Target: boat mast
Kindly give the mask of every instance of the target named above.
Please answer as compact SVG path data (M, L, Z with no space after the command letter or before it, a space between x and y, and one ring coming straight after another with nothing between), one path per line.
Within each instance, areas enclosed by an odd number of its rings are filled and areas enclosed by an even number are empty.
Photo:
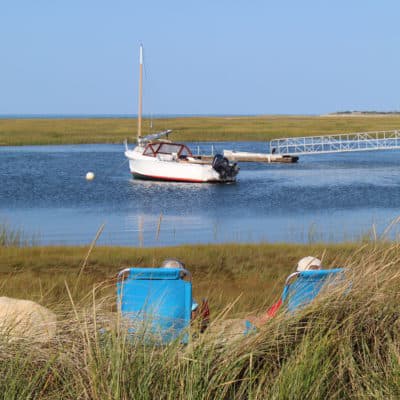
M137 136L138 142L139 142L141 138L142 122L142 102L143 74L143 48L142 44L140 44L139 63L139 85L138 106L138 129Z

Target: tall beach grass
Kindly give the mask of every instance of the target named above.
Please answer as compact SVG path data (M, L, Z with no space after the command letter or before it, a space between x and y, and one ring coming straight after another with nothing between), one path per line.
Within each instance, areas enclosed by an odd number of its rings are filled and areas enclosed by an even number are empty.
M25 246L34 245L38 243L37 238L33 237L29 238L25 235L22 229L18 229L10 227L7 223L0 223L0 247L20 247Z
M115 283L108 280L95 284L83 297L65 280L63 291L68 294L55 304L54 298L47 303L58 315L59 323L57 336L45 346L28 342L2 342L0 348L0 391L4 398L71 399L366 399L395 399L400 397L400 315L399 311L400 297L400 245L396 243L370 243L340 250L336 253L328 248L325 254L326 267L340 265L346 268L346 279L323 293L308 307L290 316L282 312L258 331L249 335L221 330L227 320L235 319L240 322L246 312L240 304L249 293L242 294L237 290L235 299L229 297L213 315L212 327L202 335L195 335L189 346L182 346L177 342L163 347L152 345L134 337L128 336L118 320L118 314L109 307L116 297L109 290ZM256 264L246 266L247 258L240 261L230 252L232 259L227 258L225 273L231 267L231 275L215 274L215 270L197 272L197 280L201 282L201 273L208 277L209 287L219 279L222 283L216 290L223 290L223 281L234 280L255 268L261 277L263 270ZM13 277L3 275L2 293ZM278 272L278 281L289 271L289 267ZM319 249L300 247L301 253ZM142 262L153 253L149 249L147 254L142 255ZM252 292L261 291L264 286L260 283ZM264 258L263 267L268 269L269 262ZM256 254L254 246L246 255ZM280 248L278 253L287 258ZM245 249L239 249L238 253L244 254ZM81 278L90 275L89 270ZM105 326L106 333L99 332Z

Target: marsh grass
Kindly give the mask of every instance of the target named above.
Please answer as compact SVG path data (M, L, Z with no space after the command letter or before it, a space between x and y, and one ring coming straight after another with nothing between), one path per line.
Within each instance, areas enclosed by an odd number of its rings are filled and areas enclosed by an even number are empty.
M303 136L400 129L400 116L359 116L355 117L333 116L328 117L310 116L280 116L266 115L264 116L230 117L196 117L162 118L154 120L154 131L173 129L173 139L177 141L267 141L275 138L286 137ZM32 119L0 119L0 146L25 145L107 143L122 143L127 137L131 143L135 140L137 123L134 118L101 118L79 119L46 119L34 118ZM145 122L145 134L150 133L149 124Z
M38 243L37 238L33 237L29 239L27 237L21 229L11 228L8 224L0 222L0 247L18 247L34 245Z
M0 228L0 246L14 246L16 247L21 245L21 232L19 231L12 230L6 225L1 223Z
M194 295L196 299L208 298L214 310L222 310L240 295L239 311L257 310L271 302L279 295L286 276L291 272L299 259L305 255L313 255L323 257L326 265L343 265L358 245L354 243L331 245L313 243L309 245L271 244L237 244L205 245L151 248L106 247L100 246L93 248L86 262L89 247L36 246L30 247L0 247L0 287L5 296L25 298L43 303L61 303L66 301L65 281L73 288L77 286L75 291L78 297L83 297L92 290L93 286L101 283L104 287L103 294L114 294L112 286L116 274L123 268L134 266L158 266L165 258L174 257L183 260L192 273L194 282ZM85 266L77 284L77 277L84 262ZM107 288L106 282L110 282L111 288Z
M322 399L394 399L400 397L400 331L399 294L400 276L400 245L392 243L359 245L342 265L346 268L346 279L323 293L308 307L292 315L281 313L257 332L250 335L237 335L226 340L217 328L227 318L242 318L236 306L241 302L241 298L231 307L226 303L228 311L213 320L213 328L186 346L175 343L161 347L127 335L116 313L108 310L109 298L92 290L86 296L90 301L84 304L70 296L63 309L59 309L59 327L57 336L47 345L35 345L31 343L2 343L0 354L0 391L5 398L86 399ZM101 334L99 328L108 325L107 332ZM233 270L240 270L240 263Z

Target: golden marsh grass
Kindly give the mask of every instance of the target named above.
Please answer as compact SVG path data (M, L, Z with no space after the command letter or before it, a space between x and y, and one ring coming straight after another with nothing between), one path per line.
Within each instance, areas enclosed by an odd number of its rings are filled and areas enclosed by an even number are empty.
M268 141L275 138L286 137L319 135L382 130L400 129L400 116L359 116L355 117L337 116L266 116L230 117L194 117L162 118L154 120L154 131L172 129L174 141ZM30 119L0 119L0 146L13 145L66 144L101 143L121 143L126 138L133 143L136 137L137 121L132 118L103 118L49 119L34 118ZM144 134L150 133L149 121L145 119L143 129Z

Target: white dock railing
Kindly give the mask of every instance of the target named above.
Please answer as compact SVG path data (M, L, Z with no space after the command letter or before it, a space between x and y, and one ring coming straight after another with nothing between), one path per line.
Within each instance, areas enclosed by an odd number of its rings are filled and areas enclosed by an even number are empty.
M277 139L270 141L270 149L271 153L280 154L298 155L331 153L344 152L369 151L377 150L400 149L400 130L395 130L391 131L383 131L354 133L321 136L299 137Z

